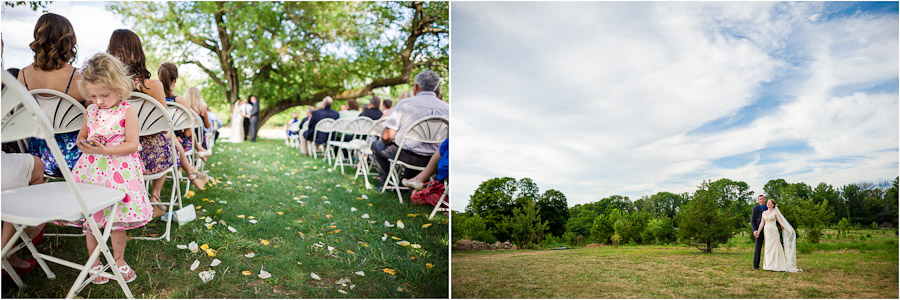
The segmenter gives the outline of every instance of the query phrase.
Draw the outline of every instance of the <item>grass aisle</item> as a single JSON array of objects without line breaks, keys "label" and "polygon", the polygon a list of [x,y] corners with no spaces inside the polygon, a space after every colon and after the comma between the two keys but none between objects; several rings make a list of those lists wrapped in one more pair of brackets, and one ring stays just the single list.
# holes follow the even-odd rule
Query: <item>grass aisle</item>
[{"label": "grass aisle", "polygon": [[862,235],[871,232],[873,237],[864,242],[826,241],[821,244],[798,244],[798,263],[803,272],[791,273],[752,270],[753,246],[746,237],[735,237],[726,248],[716,248],[712,254],[703,254],[695,248],[672,246],[633,246],[586,248],[560,251],[548,250],[541,251],[507,250],[468,252],[453,252],[453,298],[765,298],[898,298],[898,252],[897,235],[892,231],[881,233],[873,231],[863,231]]},{"label": "grass aisle", "polygon": [[[432,220],[426,219],[432,207],[398,202],[395,194],[365,190],[362,179],[353,180],[354,168],[346,168],[344,176],[339,169],[331,171],[325,162],[300,155],[298,150],[286,147],[281,140],[263,140],[256,143],[219,143],[209,162],[210,175],[218,179],[217,183],[185,200],[185,205],[192,204],[197,208],[198,219],[180,227],[174,223],[172,242],[129,240],[125,260],[137,271],[138,279],[129,285],[137,298],[363,298],[448,297],[448,224],[446,216],[439,214]],[[50,263],[58,279],[50,280],[38,269],[23,279],[29,285],[21,290],[12,285],[3,285],[3,297],[64,297],[77,274],[74,270]],[[48,238],[40,248],[52,255],[80,262],[87,260],[84,238]],[[103,285],[90,285],[78,295],[93,298],[117,298],[125,296],[114,283]],[[142,229],[129,231],[130,236],[162,233],[165,224],[157,220]],[[215,258],[201,250],[195,253],[177,247],[192,242],[215,249]],[[214,269],[216,278],[204,284],[197,273]],[[76,232],[70,228],[50,226],[47,231]],[[395,227],[399,219],[405,225],[405,229],[385,226],[385,220]],[[271,274],[270,278],[260,279],[261,269]],[[189,270],[196,259],[200,266],[194,271]],[[222,261],[217,267],[209,266],[214,259]],[[313,279],[314,272],[321,280]]]}]

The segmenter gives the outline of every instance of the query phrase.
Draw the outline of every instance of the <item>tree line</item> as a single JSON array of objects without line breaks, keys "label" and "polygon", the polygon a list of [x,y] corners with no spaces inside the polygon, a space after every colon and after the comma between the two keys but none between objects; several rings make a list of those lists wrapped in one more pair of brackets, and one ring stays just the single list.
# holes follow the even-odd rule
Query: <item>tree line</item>
[{"label": "tree line", "polygon": [[[564,193],[550,189],[541,194],[537,185],[529,177],[518,180],[510,177],[490,179],[480,184],[473,194],[464,212],[453,212],[453,240],[468,239],[491,243],[508,240],[523,248],[529,248],[596,243],[612,245],[633,244],[667,244],[678,243],[695,246],[707,253],[739,232],[748,235],[751,231],[749,222],[753,206],[757,205],[756,198],[746,182],[724,178],[714,181],[703,181],[695,192],[680,194],[661,192],[632,201],[628,196],[615,195],[593,202],[569,207]],[[846,228],[851,226],[876,227],[886,222],[893,227],[897,225],[898,211],[898,184],[900,176],[892,182],[848,184],[837,188],[824,182],[813,187],[804,183],[790,183],[783,179],[769,180],[762,189],[767,198],[776,200],[783,215],[802,233],[798,238],[817,244],[825,227]]]}]

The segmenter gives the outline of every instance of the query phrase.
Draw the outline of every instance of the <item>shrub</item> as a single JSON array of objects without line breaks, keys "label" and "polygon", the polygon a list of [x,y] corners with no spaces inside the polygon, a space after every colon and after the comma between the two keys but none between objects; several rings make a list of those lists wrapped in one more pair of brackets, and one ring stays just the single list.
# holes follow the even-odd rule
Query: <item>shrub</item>
[{"label": "shrub", "polygon": [[618,246],[621,242],[622,241],[622,237],[621,236],[617,234],[613,234],[611,238],[610,239],[612,242],[614,246]]},{"label": "shrub", "polygon": [[539,211],[534,202],[524,204],[521,208],[513,208],[513,216],[509,216],[503,217],[502,225],[505,230],[510,233],[511,240],[521,248],[529,249],[534,248],[543,234],[549,228],[548,221],[541,222]]},{"label": "shrub", "polygon": [[871,229],[875,230],[879,230],[880,228],[877,223],[873,221],[870,227],[871,227]]},{"label": "shrub", "polygon": [[727,242],[733,235],[735,217],[731,214],[720,209],[717,203],[708,193],[701,190],[697,192],[693,200],[689,201],[682,210],[678,211],[679,227],[679,235],[682,242],[696,247],[705,253],[709,253],[720,244]]}]

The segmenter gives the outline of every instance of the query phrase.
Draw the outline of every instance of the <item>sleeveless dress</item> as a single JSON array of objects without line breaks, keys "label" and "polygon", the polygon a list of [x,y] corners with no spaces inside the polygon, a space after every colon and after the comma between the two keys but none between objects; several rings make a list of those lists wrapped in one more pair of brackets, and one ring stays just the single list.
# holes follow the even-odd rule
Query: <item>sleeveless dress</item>
[{"label": "sleeveless dress", "polygon": [[766,212],[763,212],[763,221],[765,225],[763,229],[765,239],[763,267],[764,270],[779,271],[787,271],[787,263],[785,253],[783,248],[778,230],[777,218],[775,213],[771,213],[768,217]]},{"label": "sleeveless dress", "polygon": [[[114,214],[113,225],[113,230],[119,231],[131,229],[143,226],[151,220],[152,208],[149,202],[148,195],[144,187],[143,166],[137,151],[131,154],[122,156],[113,155],[85,154],[80,158],[73,169],[73,176],[77,182],[89,183],[118,189],[126,193],[125,197],[119,204],[119,211]],[[88,128],[87,140],[93,140],[108,146],[116,146],[122,144],[125,140],[125,116],[130,105],[123,101],[118,105],[109,109],[102,109],[94,103],[88,107],[86,117]],[[102,213],[94,214],[94,219],[102,228],[113,213],[110,206]],[[75,222],[57,222],[57,224],[89,228],[84,220]]]},{"label": "sleeveless dress", "polygon": [[[186,136],[186,133],[182,130],[176,130],[175,133],[177,139],[182,146],[185,151],[190,151],[192,148],[191,138]],[[175,103],[175,98],[178,96],[176,95],[172,97],[167,97],[165,98],[166,102],[170,102]],[[180,165],[180,160],[179,162],[179,167]]]},{"label": "sleeveless dress", "polygon": [[[62,177],[62,174],[57,163],[54,159],[45,140],[36,138],[27,138],[25,142],[27,145],[28,153],[37,156],[42,160],[44,169],[44,174],[57,177]],[[76,147],[76,140],[78,135],[78,131],[73,132],[54,134],[55,139],[64,157],[69,168],[72,169],[82,154],[81,150]],[[64,93],[67,94],[76,70],[74,68]],[[26,69],[22,69],[22,76],[26,89],[31,90],[29,89],[24,71]]]},{"label": "sleeveless dress", "polygon": [[[155,174],[163,171],[172,166],[172,153],[170,149],[171,145],[171,141],[165,136],[165,132],[161,132],[153,135],[141,136],[139,140],[142,150],[139,151],[140,158],[144,165],[144,174]],[[180,159],[176,159],[177,166],[180,167]]]}]

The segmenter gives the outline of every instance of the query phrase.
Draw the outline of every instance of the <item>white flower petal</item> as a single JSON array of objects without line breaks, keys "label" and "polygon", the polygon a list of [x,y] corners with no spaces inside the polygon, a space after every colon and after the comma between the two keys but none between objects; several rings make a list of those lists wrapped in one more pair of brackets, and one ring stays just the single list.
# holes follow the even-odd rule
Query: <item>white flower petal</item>
[{"label": "white flower petal", "polygon": [[347,292],[341,289],[338,289],[338,292],[344,294],[348,294]]},{"label": "white flower petal", "polygon": [[189,242],[188,249],[193,253],[199,251],[199,248],[197,243],[193,241],[190,244]]},{"label": "white flower petal", "polygon": [[191,272],[192,271],[196,270],[199,266],[200,263],[199,260],[195,260],[190,267]]},{"label": "white flower petal", "polygon": [[177,245],[177,248],[180,249],[188,249],[188,246],[186,245]]},{"label": "white flower petal", "polygon": [[383,240],[381,241],[385,241],[388,237],[387,233],[386,235],[385,233],[381,239]]},{"label": "white flower petal", "polygon": [[401,229],[404,229],[405,228],[405,224],[400,220],[398,220],[396,224],[397,227]]},{"label": "white flower petal", "polygon": [[340,285],[345,285],[351,282],[349,278],[348,277],[344,277],[335,282],[335,284]]},{"label": "white flower petal", "polygon": [[251,258],[255,257],[255,253],[251,252],[246,254],[243,256],[247,258]]},{"label": "white flower petal", "polygon": [[354,207],[351,207],[351,212],[355,212],[359,210]]},{"label": "white flower petal", "polygon": [[361,216],[363,217],[361,218],[365,219],[369,219],[370,217],[367,213]]},{"label": "white flower petal", "polygon": [[256,224],[258,221],[254,219],[255,220],[250,220],[248,221],[252,224]]},{"label": "white flower petal", "polygon": [[237,231],[236,229],[231,226],[228,226],[228,230],[232,232],[232,233],[236,233]]},{"label": "white flower petal", "polygon": [[210,266],[213,267],[217,266],[222,263],[221,262],[219,259],[215,259],[211,262]]},{"label": "white flower petal", "polygon": [[258,277],[262,279],[266,279],[272,277],[272,275],[268,272],[261,269],[259,274]]},{"label": "white flower petal", "polygon": [[214,279],[215,275],[216,272],[213,270],[209,270],[207,271],[203,271],[198,274],[198,275],[203,283],[207,283],[212,280]]},{"label": "white flower petal", "polygon": [[362,271],[358,271],[356,272],[353,273],[359,276],[365,276],[365,273]]},{"label": "white flower petal", "polygon": [[310,273],[311,278],[315,279],[313,280],[321,281],[322,279],[318,275],[314,273]]},{"label": "white flower petal", "polygon": [[384,221],[384,226],[387,227],[391,228],[395,226],[396,225],[393,225],[389,222],[388,221]]}]

